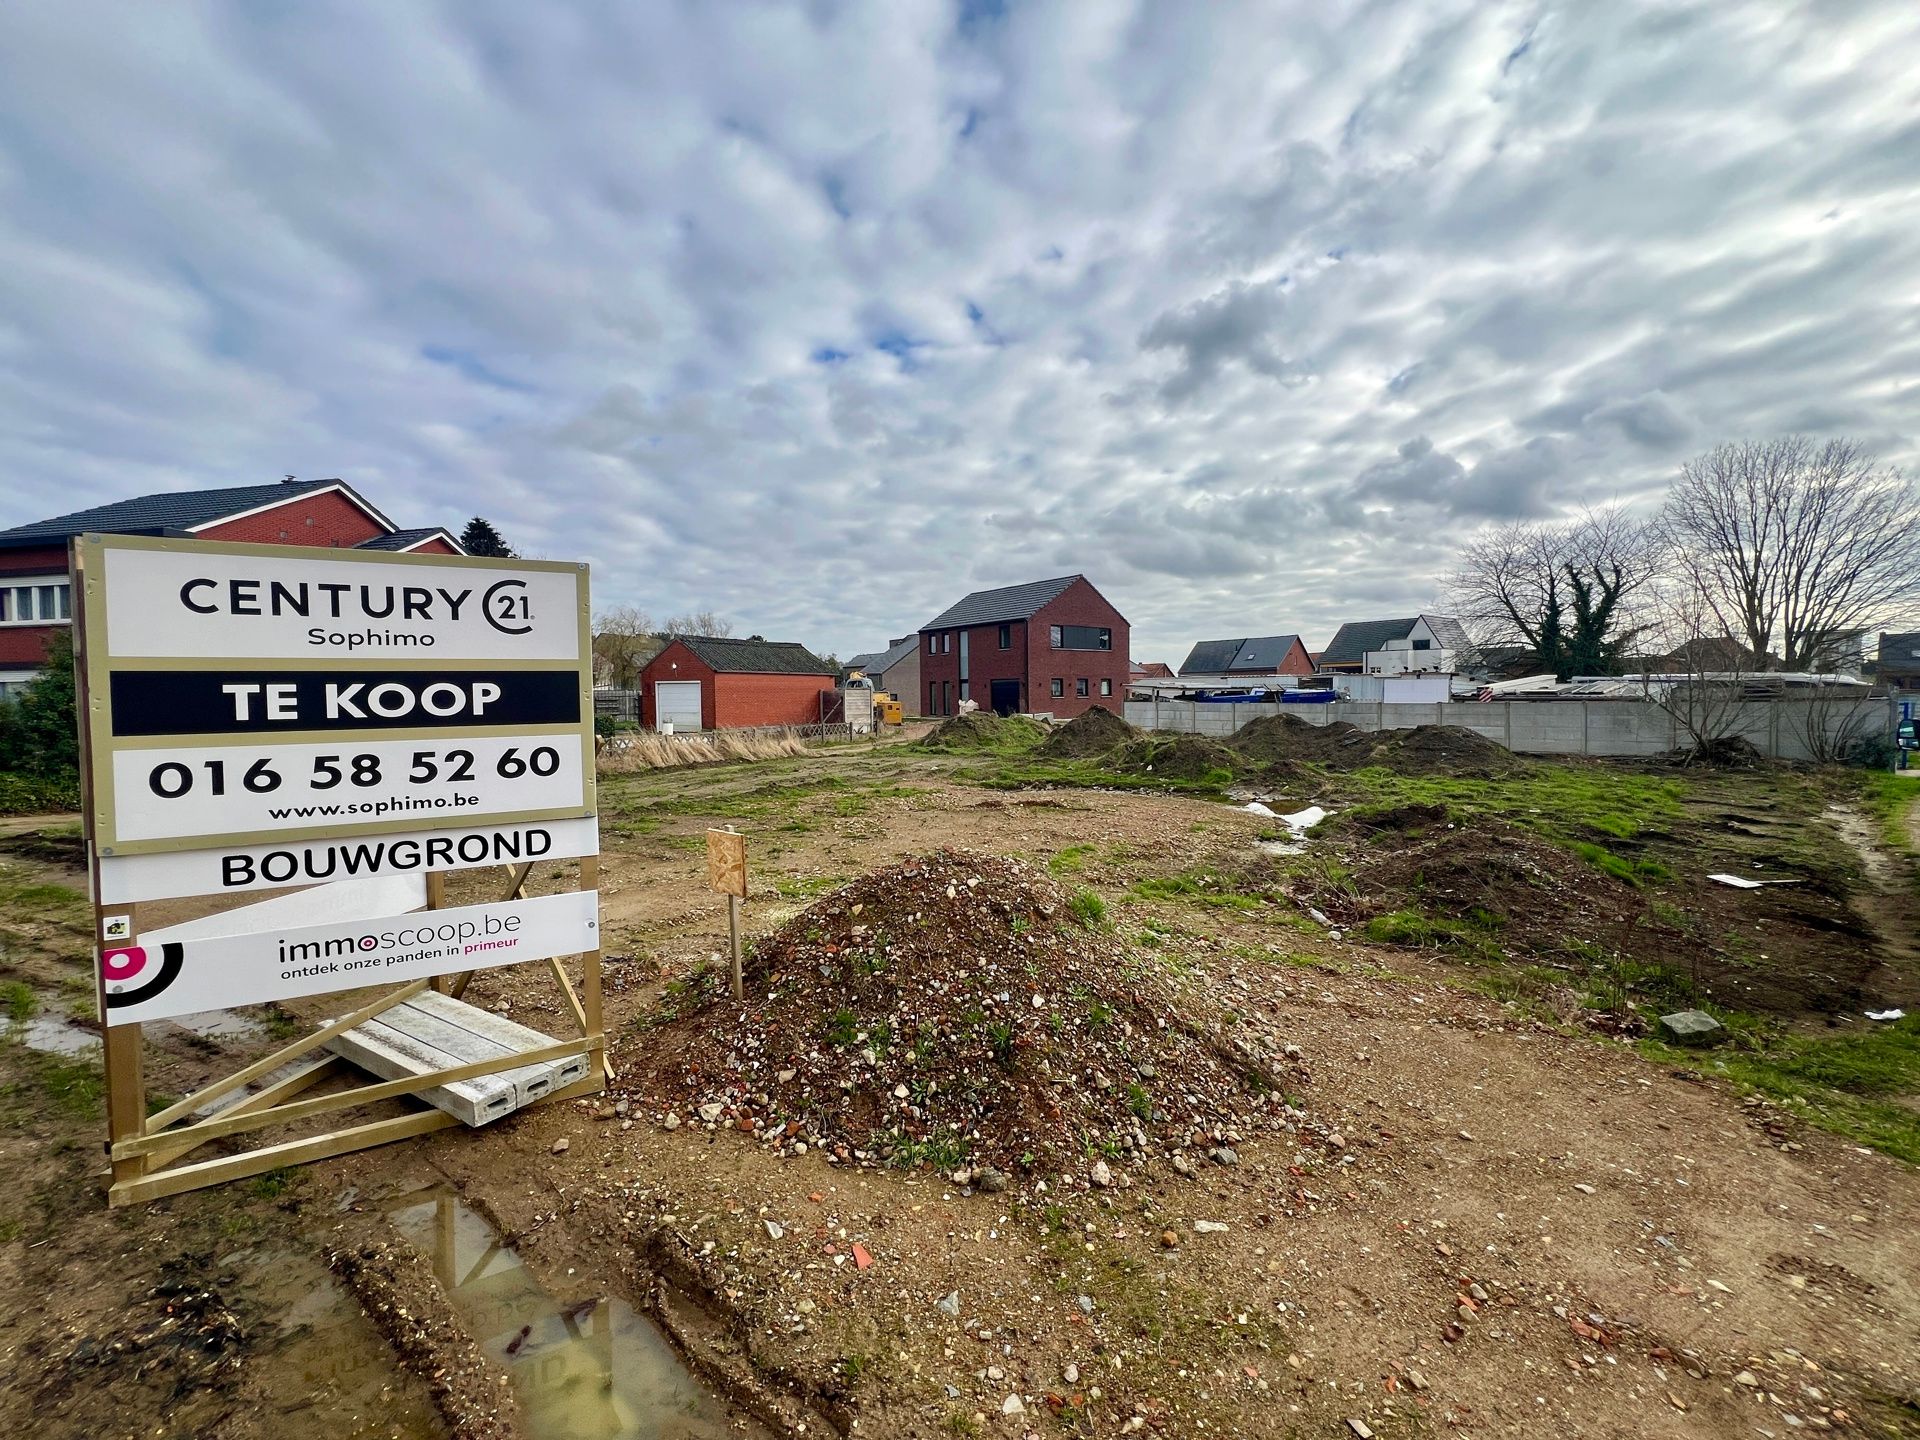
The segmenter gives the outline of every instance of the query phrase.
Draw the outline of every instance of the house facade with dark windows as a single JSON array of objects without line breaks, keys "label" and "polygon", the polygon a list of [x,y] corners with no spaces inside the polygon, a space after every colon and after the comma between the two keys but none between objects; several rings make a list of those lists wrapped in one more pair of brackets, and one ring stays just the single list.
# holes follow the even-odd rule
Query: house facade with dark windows
[{"label": "house facade with dark windows", "polygon": [[464,553],[453,535],[444,528],[400,529],[344,481],[328,479],[154,494],[127,499],[0,531],[0,695],[22,687],[42,665],[51,639],[72,622],[68,548],[72,537],[88,533],[158,536],[186,539],[380,550],[390,552],[455,555]]},{"label": "house facade with dark windows", "polygon": [[1124,703],[1129,671],[1130,627],[1125,617],[1081,574],[970,593],[919,630],[920,697],[925,715],[952,716],[965,699],[1000,714],[1048,712],[1069,719],[1098,704],[1118,713]]}]

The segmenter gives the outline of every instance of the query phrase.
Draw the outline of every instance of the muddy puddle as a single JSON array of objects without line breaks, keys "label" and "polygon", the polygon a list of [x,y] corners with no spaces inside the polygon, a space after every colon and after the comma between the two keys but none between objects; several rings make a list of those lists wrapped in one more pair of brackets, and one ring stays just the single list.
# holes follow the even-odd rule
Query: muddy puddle
[{"label": "muddy puddle", "polygon": [[693,1376],[658,1326],[620,1299],[592,1294],[559,1297],[543,1289],[485,1219],[448,1190],[418,1192],[389,1213],[396,1228],[429,1259],[460,1321],[482,1349],[508,1373],[520,1404],[527,1440],[708,1440],[766,1432],[742,1424],[726,1404]]}]

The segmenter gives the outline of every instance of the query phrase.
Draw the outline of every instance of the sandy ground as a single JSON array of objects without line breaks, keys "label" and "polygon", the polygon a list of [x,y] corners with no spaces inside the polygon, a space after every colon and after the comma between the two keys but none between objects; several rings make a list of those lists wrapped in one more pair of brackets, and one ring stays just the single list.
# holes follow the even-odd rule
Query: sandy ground
[{"label": "sandy ground", "polygon": [[[1458,973],[1413,954],[1307,934],[1278,916],[1129,898],[1129,884],[1253,844],[1259,821],[1203,800],[1082,792],[993,792],[955,781],[948,761],[866,772],[867,760],[823,755],[779,769],[790,792],[772,810],[749,803],[767,775],[711,772],[607,808],[602,882],[612,1060],[632,1071],[660,994],[724,944],[724,912],[705,888],[700,834],[716,814],[748,831],[758,896],[746,908],[750,933],[772,929],[833,881],[945,844],[1036,860],[1090,845],[1072,879],[1105,895],[1119,936],[1153,923],[1197,996],[1231,1004],[1300,1048],[1311,1079],[1293,1099],[1314,1121],[1296,1137],[1243,1140],[1234,1165],[1203,1164],[1192,1179],[1150,1161],[1100,1189],[1082,1166],[1004,1194],[977,1194],[933,1173],[864,1170],[688,1122],[666,1130],[662,1110],[617,1084],[606,1100],[559,1105],[306,1169],[278,1202],[230,1189],[108,1217],[87,1205],[79,1126],[42,1118],[5,1140],[10,1164],[63,1202],[0,1249],[0,1294],[58,1294],[54,1317],[0,1321],[0,1362],[21,1375],[0,1415],[73,1414],[87,1377],[70,1356],[79,1337],[119,1327],[168,1256],[210,1250],[205,1233],[251,1216],[233,1251],[297,1252],[317,1278],[328,1246],[380,1247],[380,1197],[443,1180],[496,1223],[550,1290],[618,1294],[678,1321],[694,1362],[779,1433],[898,1436],[1155,1433],[1159,1435],[1785,1435],[1807,1429],[1920,1435],[1920,1183],[1912,1169],[1740,1100],[1704,1071],[1658,1069],[1626,1045],[1537,1025],[1460,986]],[[130,1389],[127,1433],[304,1436],[296,1368],[267,1346],[245,1349],[221,1409],[154,1426],[153,1386]],[[352,1398],[377,1410],[360,1434],[513,1433],[511,1412],[470,1420],[392,1354]],[[568,1033],[552,986],[531,970],[485,976],[471,994],[555,1035]],[[280,1304],[239,1265],[228,1288],[270,1326]],[[499,877],[469,876],[455,898],[481,895]],[[807,783],[852,775],[867,791]],[[480,1367],[467,1400],[499,1381]]]}]

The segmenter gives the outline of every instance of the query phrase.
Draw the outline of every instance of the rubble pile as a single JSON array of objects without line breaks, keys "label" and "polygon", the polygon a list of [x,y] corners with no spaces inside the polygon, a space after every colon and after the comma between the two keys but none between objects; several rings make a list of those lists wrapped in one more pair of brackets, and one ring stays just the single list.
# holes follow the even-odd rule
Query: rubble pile
[{"label": "rubble pile", "polygon": [[1260,1132],[1300,1125],[1286,1098],[1306,1081],[1294,1051],[1193,1019],[1161,969],[1106,929],[1091,895],[1071,898],[1045,875],[1015,860],[944,849],[879,870],[822,899],[754,946],[746,965],[746,1004],[733,1001],[718,967],[697,979],[691,1003],[620,1058],[621,1086],[674,1130],[684,1124],[737,1129],[792,1154],[823,1148],[834,1163],[933,1167],[991,1191],[1034,1178],[1072,1175],[1094,1185],[1130,1183],[1130,1170],[1161,1157],[1182,1173]]}]

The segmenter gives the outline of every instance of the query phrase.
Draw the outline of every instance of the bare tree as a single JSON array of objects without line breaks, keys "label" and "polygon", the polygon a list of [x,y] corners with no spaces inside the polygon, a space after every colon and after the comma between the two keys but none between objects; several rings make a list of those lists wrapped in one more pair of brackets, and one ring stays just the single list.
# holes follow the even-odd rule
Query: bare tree
[{"label": "bare tree", "polygon": [[1487,531],[1468,545],[1449,587],[1449,603],[1484,645],[1521,644],[1538,654],[1540,666],[1560,676],[1619,673],[1625,650],[1638,639],[1646,624],[1641,612],[1646,590],[1657,571],[1657,538],[1650,527],[1614,506],[1556,524],[1515,522]]},{"label": "bare tree", "polygon": [[640,670],[662,648],[663,642],[646,613],[631,605],[612,607],[595,617],[593,647],[595,656],[605,663],[612,688],[629,690],[638,688]]},{"label": "bare tree", "polygon": [[701,611],[679,616],[669,617],[662,628],[667,635],[687,635],[720,638],[730,637],[733,632],[733,623],[711,611]]},{"label": "bare tree", "polygon": [[1640,678],[1646,701],[1659,707],[1673,721],[1680,749],[1693,759],[1710,760],[1728,751],[1745,718],[1753,659],[1746,646],[1721,634],[1719,616],[1702,576],[1678,570],[1661,583],[1650,599],[1650,634],[1669,646],[1667,654]]},{"label": "bare tree", "polygon": [[1700,580],[1703,600],[1715,611],[1721,631],[1740,637],[1757,658],[1777,642],[1782,670],[1813,669],[1843,636],[1872,629],[1908,607],[1920,590],[1920,527],[1914,523],[1915,487],[1895,468],[1882,466],[1857,440],[1839,439],[1818,443],[1806,437],[1790,436],[1768,441],[1725,444],[1685,465],[1660,519],[1682,565]]}]

